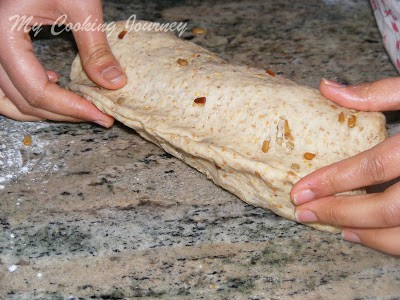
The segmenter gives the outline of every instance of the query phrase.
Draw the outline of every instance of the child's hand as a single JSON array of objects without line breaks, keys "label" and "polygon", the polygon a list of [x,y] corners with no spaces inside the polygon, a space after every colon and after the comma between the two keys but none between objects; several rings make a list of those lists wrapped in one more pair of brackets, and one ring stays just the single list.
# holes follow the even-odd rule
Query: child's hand
[{"label": "child's hand", "polygon": [[[18,120],[34,120],[46,119],[60,121],[92,121],[107,127],[113,125],[113,119],[100,111],[92,104],[78,95],[59,86],[55,83],[58,77],[56,73],[44,69],[35,56],[29,34],[22,30],[12,29],[16,21],[9,19],[15,15],[33,17],[29,25],[40,23],[44,25],[52,25],[62,14],[67,16],[67,23],[78,24],[83,24],[88,17],[91,23],[102,24],[102,9],[100,0],[83,1],[75,0],[29,0],[23,1],[1,0],[0,7],[0,88],[8,98],[0,94],[0,114]],[[119,64],[111,52],[104,32],[98,31],[82,31],[73,32],[85,70],[90,78],[99,85],[109,89],[118,89],[126,84],[127,78]]]},{"label": "child's hand", "polygon": [[[323,168],[301,179],[292,189],[291,197],[296,204],[296,216],[300,222],[318,222],[326,224],[336,225],[344,229],[342,233],[344,239],[360,243],[391,254],[400,255],[400,181],[381,193],[352,196],[334,196],[335,194],[392,180],[400,176],[400,135],[396,135],[369,150],[350,158]],[[324,96],[343,106],[364,111],[384,111],[400,109],[400,78],[390,78],[371,83],[345,87],[333,82],[325,80],[321,82],[320,90]]]}]

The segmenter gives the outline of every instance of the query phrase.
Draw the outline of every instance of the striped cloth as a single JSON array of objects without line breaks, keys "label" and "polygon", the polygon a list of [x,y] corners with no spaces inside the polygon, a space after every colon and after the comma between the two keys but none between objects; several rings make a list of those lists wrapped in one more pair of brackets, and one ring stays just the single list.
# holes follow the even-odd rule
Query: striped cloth
[{"label": "striped cloth", "polygon": [[400,72],[400,5],[400,0],[371,0],[371,2],[375,17],[383,38],[383,42],[386,49],[398,71]]}]

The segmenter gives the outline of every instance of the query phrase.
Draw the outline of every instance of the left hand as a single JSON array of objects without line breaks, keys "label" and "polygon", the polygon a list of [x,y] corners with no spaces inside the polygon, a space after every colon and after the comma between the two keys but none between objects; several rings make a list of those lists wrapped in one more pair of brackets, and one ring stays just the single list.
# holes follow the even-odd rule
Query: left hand
[{"label": "left hand", "polygon": [[[112,126],[114,119],[100,111],[96,106],[79,95],[56,84],[58,76],[55,72],[45,69],[36,57],[29,34],[23,29],[30,29],[36,24],[51,25],[58,23],[71,24],[73,28],[77,25],[84,28],[72,30],[79,52],[83,68],[92,81],[107,89],[114,90],[123,87],[127,82],[126,75],[111,51],[104,31],[97,29],[103,22],[102,4],[100,0],[85,1],[75,0],[26,0],[22,1],[0,0],[0,114],[13,119],[24,121],[48,120],[77,122],[84,121],[92,121],[105,127]],[[19,22],[19,17],[26,21]],[[66,15],[66,19],[61,18]]]},{"label": "left hand", "polygon": [[[391,254],[400,255],[400,182],[395,183],[383,192],[363,195],[336,195],[336,194],[389,181],[400,176],[400,133],[381,143],[369,150],[352,157],[325,167],[310,174],[296,183],[291,192],[291,199],[296,205],[296,217],[299,222],[306,223],[312,223],[316,222],[338,226],[342,229],[342,235],[345,240],[360,243],[375,249]],[[326,97],[345,107],[366,111],[379,111],[400,110],[400,77],[398,78],[389,78],[371,83],[352,86],[344,86],[328,80],[322,80],[320,87],[321,93]]]}]

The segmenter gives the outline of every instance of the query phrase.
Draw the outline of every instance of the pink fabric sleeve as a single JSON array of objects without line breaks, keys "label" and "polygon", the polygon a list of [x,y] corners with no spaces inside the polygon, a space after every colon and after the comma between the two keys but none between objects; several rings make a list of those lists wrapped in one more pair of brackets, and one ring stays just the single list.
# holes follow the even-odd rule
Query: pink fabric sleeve
[{"label": "pink fabric sleeve", "polygon": [[375,17],[383,38],[383,42],[386,49],[398,71],[400,72],[400,8],[400,0],[371,0],[371,2]]}]

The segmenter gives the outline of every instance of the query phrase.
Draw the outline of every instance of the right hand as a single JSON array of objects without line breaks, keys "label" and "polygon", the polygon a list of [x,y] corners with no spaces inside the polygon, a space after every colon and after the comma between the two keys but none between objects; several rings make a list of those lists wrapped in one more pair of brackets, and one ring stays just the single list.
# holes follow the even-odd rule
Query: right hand
[{"label": "right hand", "polygon": [[[345,240],[363,244],[372,248],[394,255],[400,255],[400,183],[394,179],[400,177],[400,134],[389,138],[372,148],[357,155],[324,167],[304,177],[295,184],[290,195],[296,206],[296,220],[303,223],[319,223],[332,225],[342,228],[342,235]],[[375,82],[349,86],[344,86],[331,81],[323,80],[320,87],[322,94],[338,104],[350,108],[366,111],[387,111],[400,109],[400,77],[383,79]],[[391,181],[395,180],[393,184],[383,192],[361,195],[341,195],[340,193]]]}]

